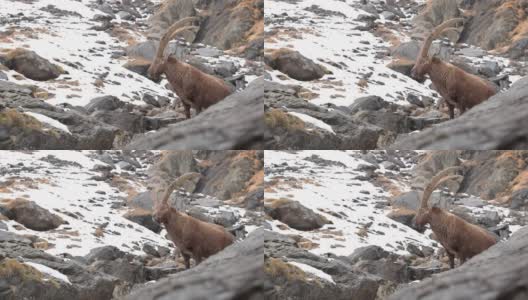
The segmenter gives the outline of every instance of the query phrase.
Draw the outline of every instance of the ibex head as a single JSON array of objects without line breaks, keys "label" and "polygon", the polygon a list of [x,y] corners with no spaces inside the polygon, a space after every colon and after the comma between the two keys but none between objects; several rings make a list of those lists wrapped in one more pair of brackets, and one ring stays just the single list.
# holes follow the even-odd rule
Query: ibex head
[{"label": "ibex head", "polygon": [[424,190],[421,202],[421,205],[415,218],[415,226],[419,232],[424,232],[426,224],[430,223],[431,217],[431,209],[429,208],[428,201],[433,191],[441,184],[449,180],[461,180],[463,177],[459,175],[454,175],[448,176],[449,173],[456,171],[461,170],[461,167],[450,167],[441,171],[433,177],[429,183]]},{"label": "ibex head", "polygon": [[166,32],[161,39],[154,59],[147,72],[148,77],[155,82],[159,82],[161,79],[161,74],[165,73],[166,62],[166,58],[164,55],[165,50],[169,42],[182,32],[189,30],[196,30],[199,28],[195,26],[188,26],[182,27],[184,24],[193,22],[199,19],[196,17],[189,17],[178,21],[168,28]]},{"label": "ibex head", "polygon": [[154,220],[159,223],[168,223],[171,212],[171,207],[168,202],[170,196],[174,190],[182,185],[182,180],[176,180],[169,185],[166,190],[160,202],[156,204],[153,215]]},{"label": "ibex head", "polygon": [[432,32],[426,39],[424,42],[417,58],[414,66],[411,71],[411,77],[416,80],[422,83],[425,81],[425,75],[429,73],[431,69],[432,58],[428,57],[428,53],[431,45],[434,40],[446,32],[450,31],[454,31],[457,29],[454,27],[458,22],[462,22],[465,20],[462,18],[455,18],[444,22],[435,28]]}]

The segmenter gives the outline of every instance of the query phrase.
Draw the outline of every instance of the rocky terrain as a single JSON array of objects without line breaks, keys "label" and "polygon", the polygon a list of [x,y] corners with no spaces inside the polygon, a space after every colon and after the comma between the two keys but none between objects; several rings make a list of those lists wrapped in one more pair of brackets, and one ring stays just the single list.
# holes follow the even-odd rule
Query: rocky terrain
[{"label": "rocky terrain", "polygon": [[[263,247],[263,214],[262,210],[263,190],[263,152],[224,152],[193,151],[176,154],[173,168],[201,174],[199,180],[186,182],[185,189],[172,193],[171,204],[199,219],[224,226],[236,236],[237,240],[234,244],[187,271],[178,251],[167,237],[165,229],[152,219],[152,203],[147,182],[156,162],[165,156],[166,152],[146,151],[47,151],[21,152],[3,151],[0,155],[0,299],[121,299],[129,296],[133,299],[154,299],[161,286],[167,287],[167,281],[176,285],[165,292],[170,298],[191,293],[203,298],[183,297],[187,299],[233,299],[235,295],[258,295],[262,293]],[[229,285],[216,278],[229,278],[235,274],[244,278]],[[219,285],[217,289],[203,289],[203,284],[212,283]],[[225,298],[215,297],[221,289]],[[192,291],[188,289],[201,289],[200,295]],[[175,284],[193,282],[196,284]]]},{"label": "rocky terrain", "polygon": [[[121,149],[133,142],[136,148],[154,149],[154,147],[143,147],[155,133],[161,132],[161,136],[176,132],[187,137],[172,140],[172,144],[158,140],[156,149],[193,149],[200,142],[200,149],[258,148],[263,137],[262,87],[257,82],[250,91],[243,91],[262,74],[263,40],[263,0],[226,1],[156,0],[101,1],[97,0],[67,0],[59,2],[48,0],[1,0],[0,25],[0,149]],[[189,16],[199,17],[198,31],[186,33],[169,44],[169,53],[191,64],[204,72],[221,78],[235,87],[237,91],[223,103],[210,107],[200,122],[185,119],[181,100],[169,89],[167,79],[158,84],[146,78],[146,71],[156,51],[159,38],[172,23]],[[221,145],[208,136],[231,134],[230,140]],[[233,119],[237,119],[246,130],[231,128]],[[203,119],[214,126],[205,127]]]},{"label": "rocky terrain", "polygon": [[[524,151],[459,151],[265,151],[265,193],[264,206],[268,229],[265,233],[264,264],[266,279],[266,294],[269,299],[350,299],[350,294],[359,299],[481,299],[521,299],[526,293],[525,267],[528,198],[527,191],[528,153]],[[450,271],[446,253],[429,228],[421,234],[416,228],[413,220],[419,205],[423,188],[436,173],[450,166],[460,166],[464,169],[461,181],[453,181],[433,193],[430,204],[446,209],[473,224],[477,224],[495,234],[499,240],[498,244]]]},{"label": "rocky terrain", "polygon": [[[519,116],[528,94],[521,79],[527,75],[528,23],[528,7],[526,1],[465,1],[449,0],[433,1],[411,0],[388,1],[334,0],[327,1],[297,0],[267,0],[265,14],[265,65],[267,81],[265,88],[265,149],[374,149],[379,148],[410,149],[522,149],[526,139],[524,116]],[[486,102],[474,108],[458,120],[449,120],[446,107],[429,80],[422,84],[412,79],[410,73],[424,37],[436,26],[453,17],[465,18],[464,26],[454,33],[433,43],[429,54],[437,56],[469,72],[494,82],[501,92]],[[453,138],[448,137],[452,132],[457,132]]]}]

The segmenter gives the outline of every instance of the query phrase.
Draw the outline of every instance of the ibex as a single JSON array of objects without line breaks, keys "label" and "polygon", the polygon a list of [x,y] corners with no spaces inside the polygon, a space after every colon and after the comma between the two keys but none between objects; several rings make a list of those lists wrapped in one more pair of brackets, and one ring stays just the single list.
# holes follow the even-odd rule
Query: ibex
[{"label": "ibex", "polygon": [[425,75],[428,74],[435,88],[444,99],[449,109],[449,115],[452,120],[454,117],[454,107],[458,108],[461,115],[467,110],[480,103],[497,93],[497,87],[492,83],[475,75],[466,72],[460,68],[443,61],[434,55],[431,59],[428,55],[430,47],[433,41],[447,31],[455,30],[454,25],[459,22],[463,22],[463,18],[456,18],[447,21],[436,27],[426,39],[423,44],[411,73],[411,77],[422,83],[425,81]]},{"label": "ibex", "polygon": [[430,224],[431,228],[440,244],[444,247],[449,258],[450,267],[454,269],[454,258],[457,257],[462,265],[468,259],[484,251],[496,243],[497,241],[495,236],[479,226],[471,224],[459,217],[438,207],[429,208],[428,201],[433,191],[442,183],[452,179],[458,179],[463,176],[455,175],[448,176],[449,173],[460,169],[459,167],[452,167],[443,170],[433,177],[425,189],[422,197],[421,206],[415,218],[415,223],[419,229],[423,229],[426,224]]},{"label": "ibex", "polygon": [[153,215],[154,220],[164,225],[170,238],[183,256],[186,268],[190,269],[190,257],[194,260],[197,265],[204,259],[222,250],[234,242],[235,238],[221,226],[201,221],[177,210],[168,204],[168,200],[173,190],[181,185],[180,181],[174,181],[167,189],[163,197],[161,202],[157,207]]},{"label": "ibex", "polygon": [[189,30],[196,30],[197,26],[188,26],[182,27],[183,25],[197,20],[197,17],[187,17],[173,24],[162,37],[155,57],[147,72],[149,78],[156,82],[161,81],[161,74],[165,74],[170,84],[172,89],[180,98],[184,106],[187,120],[191,117],[190,111],[191,107],[195,109],[197,114],[212,105],[222,100],[233,92],[234,88],[219,78],[205,73],[194,67],[172,56],[165,58],[164,53],[168,43],[180,33]]}]

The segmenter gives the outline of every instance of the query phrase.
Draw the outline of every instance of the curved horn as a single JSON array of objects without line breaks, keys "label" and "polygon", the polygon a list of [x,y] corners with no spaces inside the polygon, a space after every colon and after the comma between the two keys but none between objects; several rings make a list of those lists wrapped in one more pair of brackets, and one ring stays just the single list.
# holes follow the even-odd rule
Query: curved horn
[{"label": "curved horn", "polygon": [[462,18],[455,18],[446,21],[441,24],[434,29],[425,40],[420,51],[419,56],[420,57],[427,57],[431,45],[434,40],[440,36],[445,32],[451,29],[459,22],[463,22],[465,20]]},{"label": "curved horn", "polygon": [[454,167],[450,167],[443,170],[436,174],[431,180],[424,190],[422,198],[420,210],[428,209],[428,201],[432,193],[439,185],[448,180],[459,178],[463,177],[459,175],[455,175],[449,176],[447,175],[455,171],[461,170],[461,167],[458,166]]},{"label": "curved horn", "polygon": [[169,41],[172,40],[177,37],[177,35],[181,33],[181,32],[195,30],[199,29],[199,27],[197,26],[188,26],[181,28],[173,32],[169,39]]},{"label": "curved horn", "polygon": [[167,204],[168,202],[168,200],[173,191],[180,185],[180,183],[179,181],[175,181],[171,183],[167,188],[160,204]]},{"label": "curved horn", "polygon": [[[162,59],[166,47],[170,41],[173,37],[174,33],[184,25],[189,22],[192,22],[198,20],[198,17],[188,17],[178,21],[169,27],[166,32],[163,36],[160,41],[154,61],[158,61]],[[177,31],[180,32],[182,31]]]}]

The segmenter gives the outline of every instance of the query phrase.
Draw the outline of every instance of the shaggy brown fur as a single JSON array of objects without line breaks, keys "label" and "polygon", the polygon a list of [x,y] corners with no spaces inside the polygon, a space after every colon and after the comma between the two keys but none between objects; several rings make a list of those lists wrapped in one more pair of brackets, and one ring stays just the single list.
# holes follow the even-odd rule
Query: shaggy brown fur
[{"label": "shaggy brown fur", "polygon": [[176,188],[181,184],[176,180],[168,188],[161,202],[156,209],[153,216],[156,221],[164,225],[170,238],[181,253],[184,259],[186,268],[190,269],[190,258],[193,258],[197,265],[204,259],[222,250],[234,242],[234,237],[221,226],[201,221],[186,214],[178,211],[168,204],[168,200],[172,192]]},{"label": "shaggy brown fur", "polygon": [[418,227],[422,228],[429,223],[437,239],[444,247],[449,258],[450,267],[454,269],[454,258],[457,257],[462,265],[468,259],[486,250],[497,242],[496,237],[484,229],[476,225],[467,222],[461,218],[438,207],[428,208],[428,200],[435,188],[447,180],[462,178],[458,175],[446,176],[451,172],[458,170],[458,167],[452,167],[439,172],[431,181],[425,189],[423,194],[421,206],[415,221]]},{"label": "shaggy brown fur", "polygon": [[159,82],[161,78],[161,74],[165,74],[173,90],[181,99],[185,109],[186,117],[190,119],[190,111],[191,107],[195,109],[197,113],[222,100],[233,92],[233,87],[226,83],[221,79],[205,73],[194,67],[171,56],[166,59],[164,56],[165,49],[169,42],[180,33],[187,30],[194,30],[198,27],[190,26],[182,27],[183,25],[197,20],[197,17],[189,17],[179,21],[170,27],[160,41],[155,58],[148,70],[148,77],[155,81]]},{"label": "shaggy brown fur", "polygon": [[460,68],[443,61],[436,57],[430,58],[428,55],[429,49],[433,41],[445,32],[455,30],[451,26],[464,20],[460,18],[455,18],[447,21],[436,27],[424,42],[411,73],[413,78],[421,82],[425,81],[425,75],[428,74],[437,91],[444,98],[449,110],[450,118],[454,119],[454,107],[458,108],[461,114],[472,107],[486,100],[490,97],[497,93],[497,87],[492,83],[475,75],[466,72]]}]

